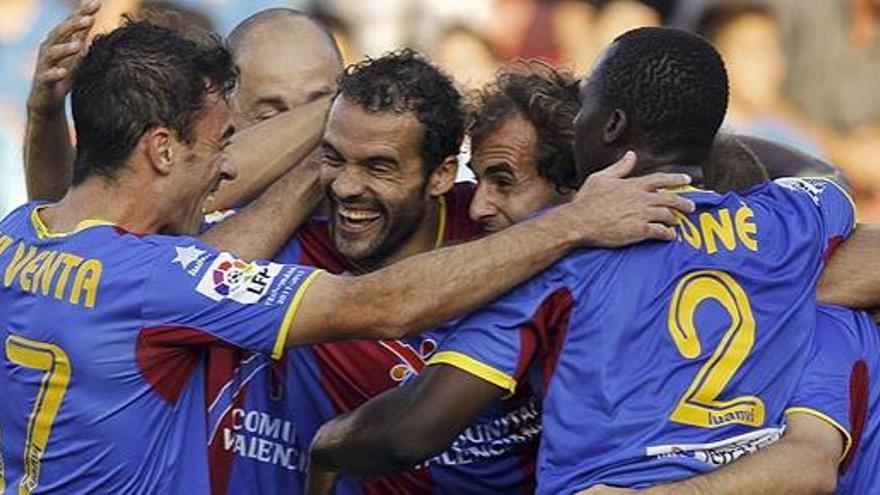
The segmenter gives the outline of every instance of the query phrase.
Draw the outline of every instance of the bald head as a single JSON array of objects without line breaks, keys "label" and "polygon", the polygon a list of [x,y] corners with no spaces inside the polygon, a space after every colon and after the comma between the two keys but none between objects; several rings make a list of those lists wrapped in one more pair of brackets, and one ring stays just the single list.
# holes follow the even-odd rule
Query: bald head
[{"label": "bald head", "polygon": [[235,63],[240,72],[240,85],[238,93],[235,118],[237,126],[245,127],[335,92],[337,77],[343,66],[339,50],[330,33],[314,19],[296,10],[281,8],[276,8],[259,12],[245,20],[233,30],[227,41]]}]

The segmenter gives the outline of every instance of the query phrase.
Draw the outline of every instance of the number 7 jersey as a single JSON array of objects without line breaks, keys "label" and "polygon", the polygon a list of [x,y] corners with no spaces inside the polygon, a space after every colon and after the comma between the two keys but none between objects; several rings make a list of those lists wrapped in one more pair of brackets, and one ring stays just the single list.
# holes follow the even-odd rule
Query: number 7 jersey
[{"label": "number 7 jersey", "polygon": [[669,243],[651,242],[616,250],[585,250],[569,255],[552,268],[481,311],[462,320],[454,334],[444,343],[428,364],[455,366],[512,392],[521,380],[537,380],[543,390],[543,429],[538,468],[538,493],[550,494],[572,493],[599,483],[638,488],[681,479],[710,470],[779,438],[785,410],[802,373],[815,325],[815,288],[826,254],[853,230],[855,213],[847,195],[834,184],[824,180],[787,179],[757,187],[742,195],[697,191],[683,193],[696,202],[697,211],[680,219],[677,239]]},{"label": "number 7 jersey", "polygon": [[0,493],[191,493],[209,493],[203,353],[208,346],[229,345],[280,356],[299,298],[316,272],[313,268],[268,263],[247,263],[186,237],[139,236],[99,221],[87,221],[70,234],[51,233],[40,221],[37,204],[27,204],[0,221],[0,435]]}]

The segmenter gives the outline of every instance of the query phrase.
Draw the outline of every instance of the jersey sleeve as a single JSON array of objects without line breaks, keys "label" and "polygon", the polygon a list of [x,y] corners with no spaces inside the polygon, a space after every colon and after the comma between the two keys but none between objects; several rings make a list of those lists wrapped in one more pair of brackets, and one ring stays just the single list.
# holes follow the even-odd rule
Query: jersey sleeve
[{"label": "jersey sleeve", "polygon": [[201,244],[185,245],[169,245],[157,247],[160,251],[145,288],[143,312],[146,327],[180,326],[196,330],[235,346],[271,355],[276,359],[282,357],[287,335],[303,295],[320,271],[310,267],[261,261],[249,262],[241,260],[228,253],[219,252]]},{"label": "jersey sleeve", "polygon": [[535,357],[542,332],[553,323],[551,316],[559,313],[554,310],[559,298],[554,295],[568,290],[552,274],[545,272],[482,309],[458,321],[452,333],[439,344],[438,350],[429,361],[428,365],[443,364],[453,366],[487,381],[507,391],[507,397],[514,394],[518,382],[526,373]]},{"label": "jersey sleeve", "polygon": [[824,242],[824,250],[826,254],[843,240],[849,237],[854,229],[856,214],[855,205],[849,194],[831,178],[823,177],[815,178],[787,178],[775,179],[775,183],[787,189],[803,199],[808,200],[817,208],[821,225],[820,227]]},{"label": "jersey sleeve", "polygon": [[[864,414],[858,411],[867,403],[867,368],[863,358],[866,350],[860,337],[864,324],[874,325],[860,317],[859,313],[845,308],[821,306],[817,313],[816,329],[809,353],[808,364],[785,414],[800,413],[813,415],[835,427],[845,438],[844,459],[849,454],[854,442],[853,433]],[[869,332],[877,331],[868,327]]]}]

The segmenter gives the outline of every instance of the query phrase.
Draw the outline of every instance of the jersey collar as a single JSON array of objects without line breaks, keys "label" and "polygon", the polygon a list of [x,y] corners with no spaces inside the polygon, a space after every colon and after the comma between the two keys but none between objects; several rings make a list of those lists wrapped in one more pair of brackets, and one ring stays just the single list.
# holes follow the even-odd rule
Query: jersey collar
[{"label": "jersey collar", "polygon": [[75,234],[92,227],[101,226],[112,226],[112,223],[104,220],[94,219],[86,219],[79,222],[73,230],[68,232],[51,232],[39,216],[39,211],[49,205],[39,205],[32,210],[30,216],[32,224],[37,235],[41,239],[63,238]]}]

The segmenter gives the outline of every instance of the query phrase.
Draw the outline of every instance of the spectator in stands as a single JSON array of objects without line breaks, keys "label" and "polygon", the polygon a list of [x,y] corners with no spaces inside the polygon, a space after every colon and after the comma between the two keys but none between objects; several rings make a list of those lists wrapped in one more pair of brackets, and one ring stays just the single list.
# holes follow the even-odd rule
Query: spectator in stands
[{"label": "spectator in stands", "polygon": [[474,30],[460,24],[448,27],[438,39],[432,51],[435,61],[449,73],[453,76],[456,81],[466,87],[479,87],[489,82],[499,65],[499,61],[494,49],[486,39]]},{"label": "spectator in stands", "polygon": [[770,9],[760,4],[722,3],[706,9],[695,30],[714,44],[725,61],[730,81],[730,95],[726,123],[740,133],[759,136],[774,140],[820,157],[827,154],[816,131],[818,125],[783,98],[782,89],[786,75],[786,63],[781,44],[781,35],[776,18]]}]

